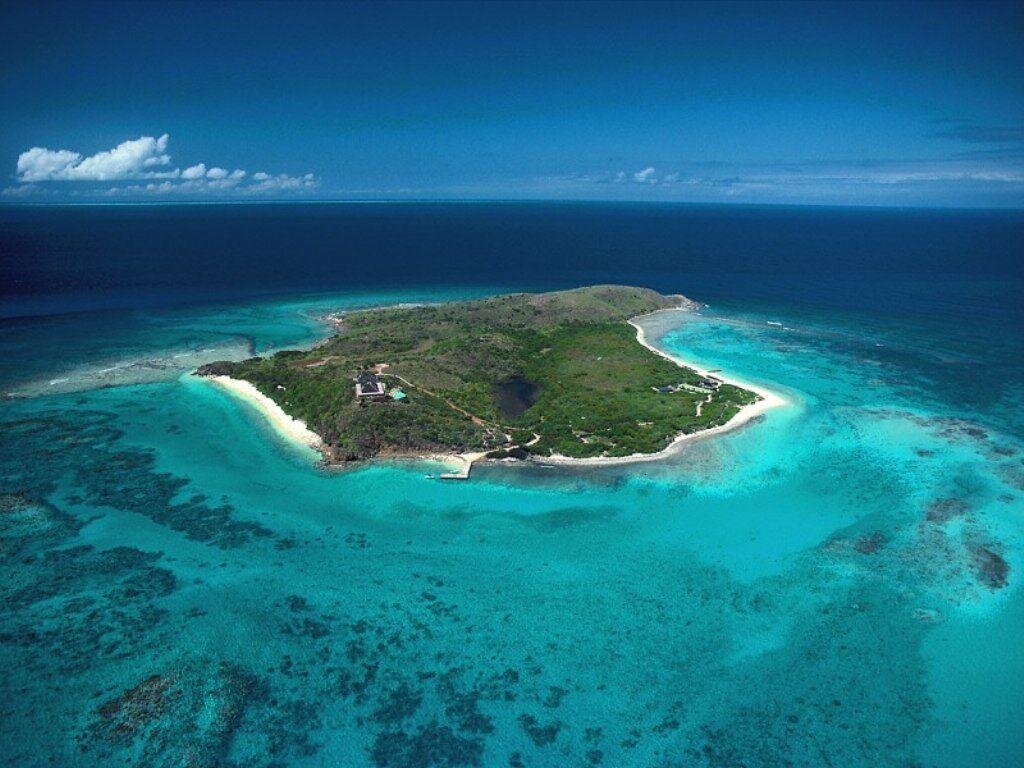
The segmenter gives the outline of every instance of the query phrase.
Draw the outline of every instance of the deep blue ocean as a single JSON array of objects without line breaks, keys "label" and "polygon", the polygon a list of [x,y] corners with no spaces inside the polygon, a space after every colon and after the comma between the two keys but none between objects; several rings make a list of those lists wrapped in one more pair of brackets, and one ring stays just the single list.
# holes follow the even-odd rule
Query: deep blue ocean
[{"label": "deep blue ocean", "polygon": [[[0,207],[0,662],[0,764],[14,766],[1001,766],[1024,764],[1024,327],[1024,213],[1006,212],[601,204],[483,203]],[[342,472],[319,469],[312,453],[282,440],[246,405],[188,375],[202,362],[312,344],[328,334],[327,313],[406,301],[445,301],[509,291],[555,289],[596,283],[627,283],[685,295],[708,305],[698,313],[662,314],[648,324],[648,338],[670,352],[775,389],[790,403],[731,433],[697,441],[663,462],[587,471],[483,464],[466,483],[439,483],[415,463],[377,463]]]}]

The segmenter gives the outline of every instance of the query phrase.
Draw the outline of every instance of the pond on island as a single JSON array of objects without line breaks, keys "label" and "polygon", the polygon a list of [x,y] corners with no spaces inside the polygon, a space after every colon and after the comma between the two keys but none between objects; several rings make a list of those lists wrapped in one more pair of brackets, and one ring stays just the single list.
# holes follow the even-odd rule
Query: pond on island
[{"label": "pond on island", "polygon": [[502,418],[517,418],[527,411],[537,400],[540,390],[537,384],[522,377],[516,376],[494,386],[494,394],[496,405]]}]

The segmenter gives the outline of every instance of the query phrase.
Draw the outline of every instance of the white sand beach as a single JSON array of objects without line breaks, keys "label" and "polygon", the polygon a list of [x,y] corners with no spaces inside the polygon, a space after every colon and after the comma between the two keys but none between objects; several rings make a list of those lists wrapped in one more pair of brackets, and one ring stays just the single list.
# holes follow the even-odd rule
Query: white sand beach
[{"label": "white sand beach", "polygon": [[320,437],[308,428],[304,422],[290,416],[274,401],[262,393],[250,382],[223,376],[201,377],[202,380],[211,382],[251,405],[265,417],[276,432],[289,441],[318,450],[323,449],[323,443]]},{"label": "white sand beach", "polygon": [[438,477],[441,479],[468,479],[470,475],[474,462],[484,458],[487,452],[468,452],[460,454],[449,454],[430,456],[430,459],[440,462],[452,467],[451,471],[441,473]]},{"label": "white sand beach", "polygon": [[[303,421],[290,416],[274,401],[262,393],[250,382],[222,375],[200,377],[200,379],[217,385],[250,405],[265,417],[275,432],[290,442],[323,451],[324,445],[320,436],[310,430]],[[468,479],[474,462],[485,457],[485,452],[468,452],[460,454],[436,454],[420,456],[410,455],[410,459],[434,461],[449,466],[451,470],[438,476],[445,479]]]},{"label": "white sand beach", "polygon": [[678,308],[661,310],[632,318],[628,321],[636,330],[637,341],[652,352],[682,367],[688,368],[703,376],[713,377],[723,382],[755,392],[760,399],[742,409],[725,424],[693,433],[678,435],[668,446],[656,453],[640,453],[622,457],[601,457],[579,458],[556,454],[546,457],[535,457],[535,463],[568,466],[608,466],[662,460],[676,453],[689,441],[723,433],[737,428],[769,410],[789,404],[788,400],[781,395],[764,387],[725,375],[717,369],[713,372],[698,365],[664,352],[647,341],[645,329],[642,324],[643,319],[653,315],[674,312],[691,312],[690,308]]}]

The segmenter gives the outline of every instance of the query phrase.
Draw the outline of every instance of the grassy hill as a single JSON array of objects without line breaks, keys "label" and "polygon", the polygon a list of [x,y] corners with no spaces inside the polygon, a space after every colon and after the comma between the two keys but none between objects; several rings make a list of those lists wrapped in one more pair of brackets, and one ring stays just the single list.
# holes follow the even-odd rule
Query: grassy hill
[{"label": "grassy hill", "polygon": [[[675,435],[723,424],[756,395],[726,384],[710,395],[684,388],[668,393],[656,392],[657,386],[697,385],[701,377],[647,350],[636,341],[634,329],[624,322],[632,316],[679,305],[682,297],[667,297],[645,288],[598,286],[544,294],[517,294],[443,305],[369,310],[344,315],[341,333],[311,351],[284,351],[270,357],[204,366],[199,374],[224,374],[250,381],[291,415],[302,419],[327,442],[330,459],[350,460],[382,454],[508,449],[530,443],[529,450],[540,455],[619,456],[660,451]],[[360,370],[379,366],[382,381],[407,393],[405,400],[357,404],[352,379]]]}]

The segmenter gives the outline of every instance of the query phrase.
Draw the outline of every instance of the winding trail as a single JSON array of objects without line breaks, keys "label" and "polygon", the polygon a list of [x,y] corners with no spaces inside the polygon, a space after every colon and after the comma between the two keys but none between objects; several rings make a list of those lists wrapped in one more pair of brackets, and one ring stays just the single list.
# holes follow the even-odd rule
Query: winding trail
[{"label": "winding trail", "polygon": [[471,419],[473,423],[479,426],[494,428],[504,430],[501,425],[488,422],[457,405],[448,399],[420,385],[414,384],[398,374],[392,373],[382,373],[378,376],[389,376],[399,380],[408,387],[412,389],[416,389],[441,400],[453,409]]},{"label": "winding trail", "polygon": [[697,403],[695,412],[697,417],[700,417],[702,410],[703,405],[711,403],[714,395],[714,393],[709,393],[705,399]]}]

